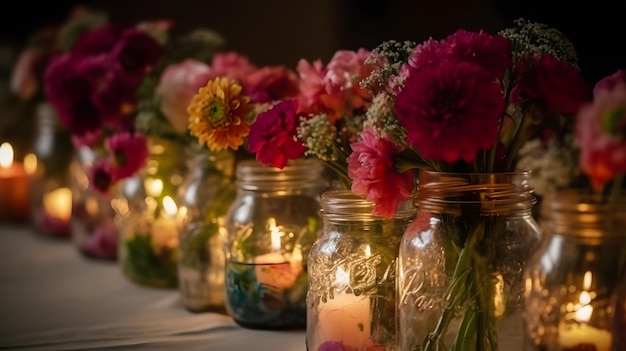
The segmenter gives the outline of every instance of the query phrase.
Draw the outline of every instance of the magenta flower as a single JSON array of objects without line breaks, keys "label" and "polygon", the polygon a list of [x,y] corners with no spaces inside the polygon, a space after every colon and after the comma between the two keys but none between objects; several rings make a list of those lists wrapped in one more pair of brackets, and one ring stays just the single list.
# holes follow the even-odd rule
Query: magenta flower
[{"label": "magenta flower", "polygon": [[370,128],[365,128],[361,134],[361,141],[352,144],[352,152],[348,158],[348,175],[353,181],[351,189],[354,194],[365,196],[370,201],[374,203],[373,214],[389,218],[393,217],[399,203],[411,198],[414,181],[413,174],[411,170],[400,173],[395,172],[393,157],[402,151],[402,148],[383,138],[377,138],[374,131]]},{"label": "magenta flower", "polygon": [[[439,51],[447,60],[467,62],[477,64],[483,69],[490,72],[492,76],[498,79],[502,79],[507,69],[511,68],[512,64],[512,60],[510,54],[510,42],[505,38],[499,35],[493,35],[483,31],[477,32],[471,32],[464,30],[458,30],[440,42]],[[434,62],[439,65],[442,62]]]},{"label": "magenta flower", "polygon": [[407,142],[418,150],[422,157],[436,161],[455,162],[461,159],[470,163],[476,158],[478,151],[488,149],[493,146],[498,136],[500,118],[504,112],[505,105],[500,86],[495,82],[491,73],[476,65],[467,63],[445,62],[440,65],[418,70],[411,68],[403,90],[398,94],[395,109],[398,119],[407,130]]},{"label": "magenta flower", "polygon": [[519,62],[516,68],[517,76],[517,85],[512,94],[513,101],[517,103],[526,100],[540,103],[545,109],[545,113],[549,116],[560,114],[575,114],[588,97],[588,86],[586,81],[582,79],[579,73],[571,64],[561,61],[550,55],[535,55]]},{"label": "magenta flower", "polygon": [[105,222],[94,229],[92,235],[82,245],[81,249],[87,256],[96,258],[113,259],[117,258],[118,242],[118,231],[113,222]]},{"label": "magenta flower", "polygon": [[88,170],[88,176],[92,189],[102,194],[107,194],[111,186],[115,179],[112,174],[112,166],[109,159],[100,159],[95,161]]},{"label": "magenta flower", "polygon": [[256,153],[256,159],[265,165],[270,165],[281,169],[285,167],[289,159],[297,159],[304,155],[306,150],[301,141],[296,139],[297,131],[300,121],[297,114],[298,104],[297,100],[286,100],[278,103],[271,108],[259,114],[251,127],[248,138],[249,148],[251,152]]},{"label": "magenta flower", "polygon": [[110,161],[110,166],[107,170],[108,174],[112,177],[113,181],[119,180],[133,175],[144,166],[148,155],[147,139],[141,133],[122,132],[113,135],[105,140],[105,145],[112,157]]},{"label": "magenta flower", "polygon": [[121,77],[127,86],[136,89],[142,81],[148,72],[160,59],[162,55],[162,48],[156,40],[148,34],[136,28],[131,27],[124,30],[119,37],[112,49],[110,53],[113,65],[112,70],[110,74]]},{"label": "magenta flower", "polygon": [[99,78],[107,69],[107,60],[101,56],[95,57],[82,57],[70,53],[66,53],[54,59],[48,67],[45,76],[45,87],[47,98],[55,107],[63,124],[65,124],[72,133],[80,135],[100,129],[103,123],[103,119],[100,111],[92,99],[92,94],[97,87]]}]

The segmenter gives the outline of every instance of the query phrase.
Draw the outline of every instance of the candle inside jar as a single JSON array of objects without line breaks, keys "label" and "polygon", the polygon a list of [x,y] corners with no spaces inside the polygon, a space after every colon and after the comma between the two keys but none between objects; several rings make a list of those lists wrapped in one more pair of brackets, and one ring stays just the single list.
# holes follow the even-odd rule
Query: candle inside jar
[{"label": "candle inside jar", "polygon": [[271,241],[271,252],[257,256],[254,261],[256,278],[259,283],[271,286],[280,289],[287,289],[293,287],[298,275],[302,270],[302,258],[298,256],[297,252],[289,254],[282,254],[282,247],[281,238],[284,234],[276,224],[274,219],[270,218],[268,222],[270,231]]},{"label": "candle inside jar", "polygon": [[59,188],[45,194],[43,198],[43,205],[47,215],[53,218],[61,221],[68,222],[71,216],[72,204],[72,196],[70,188]]},{"label": "candle inside jar", "polygon": [[174,200],[169,196],[164,196],[162,201],[163,207],[163,211],[161,211],[161,215],[152,223],[151,230],[152,242],[156,249],[163,247],[167,247],[172,248],[177,246],[178,242],[178,229],[175,217],[177,210],[177,206]]},{"label": "candle inside jar", "polygon": [[590,304],[592,300],[592,294],[587,290],[590,289],[593,276],[591,272],[586,272],[583,281],[583,289],[579,296],[579,300],[575,305],[575,322],[567,324],[562,321],[559,326],[559,343],[562,348],[567,349],[591,349],[592,345],[595,351],[607,351],[611,350],[612,344],[612,335],[609,331],[596,328],[588,325],[593,312],[593,308]]},{"label": "candle inside jar", "polygon": [[24,220],[28,219],[30,212],[28,176],[21,162],[14,162],[14,152],[10,143],[5,142],[0,147],[0,220]]},{"label": "candle inside jar", "polygon": [[[346,348],[348,346],[357,350],[364,350],[371,336],[370,327],[371,325],[370,296],[364,294],[357,296],[342,289],[342,291],[335,291],[333,298],[321,303],[318,307],[319,323],[319,327],[323,336],[326,341],[332,341],[341,342]],[[339,266],[336,272],[336,278],[333,285],[343,287],[347,286],[349,282],[349,273]]]}]

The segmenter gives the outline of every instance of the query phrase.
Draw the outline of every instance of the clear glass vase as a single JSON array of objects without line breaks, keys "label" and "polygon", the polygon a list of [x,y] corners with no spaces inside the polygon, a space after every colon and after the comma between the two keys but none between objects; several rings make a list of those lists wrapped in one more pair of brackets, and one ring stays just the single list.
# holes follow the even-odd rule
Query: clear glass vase
[{"label": "clear glass vase", "polygon": [[396,273],[399,245],[406,228],[415,215],[415,209],[410,201],[398,210],[395,219],[388,219],[370,214],[373,208],[372,203],[348,190],[325,191],[321,199],[321,212],[324,223],[323,235],[313,244],[308,260],[309,286],[307,297],[307,316],[306,343],[308,351],[337,350],[397,350],[396,333]]},{"label": "clear glass vase", "polygon": [[178,191],[179,219],[180,230],[179,235],[178,265],[179,287],[182,302],[186,309],[193,312],[211,312],[226,313],[225,306],[225,255],[224,250],[227,240],[225,221],[226,214],[234,199],[236,192],[234,182],[234,154],[230,152],[212,153],[206,150],[194,150],[188,159],[189,170]]},{"label": "clear glass vase", "polygon": [[319,212],[319,199],[326,183],[323,176],[324,166],[317,160],[299,160],[291,161],[282,169],[267,167],[256,161],[249,160],[238,162],[236,170],[237,197],[227,213],[226,226],[228,235],[226,273],[226,310],[240,326],[255,329],[297,329],[306,327],[306,296],[308,283],[307,260],[312,245],[322,232],[322,222]]},{"label": "clear glass vase", "polygon": [[472,173],[446,173],[422,171],[419,176],[418,192],[416,199],[418,211],[415,219],[404,233],[399,252],[398,290],[399,336],[399,350],[522,350],[523,338],[522,303],[523,291],[523,271],[530,256],[537,247],[542,234],[530,211],[536,202],[528,182],[528,172],[478,174]]},{"label": "clear glass vase", "polygon": [[72,198],[71,232],[72,240],[80,252],[87,257],[113,261],[117,259],[118,230],[115,223],[115,213],[112,206],[114,190],[104,193],[98,191],[91,185],[88,173],[88,168],[103,155],[88,147],[83,146],[77,149],[74,159],[70,165]]},{"label": "clear glass vase", "polygon": [[546,235],[537,252],[530,261],[525,274],[526,284],[524,307],[526,350],[594,350],[599,351],[626,350],[624,335],[626,329],[626,275],[626,197],[622,196],[610,205],[601,195],[581,190],[572,189],[555,192],[542,201],[540,222]]},{"label": "clear glass vase", "polygon": [[176,203],[177,190],[183,182],[186,169],[185,161],[186,157],[185,150],[182,144],[171,140],[156,138],[148,138],[149,155],[145,167],[135,175],[121,181],[119,194],[115,201],[116,219],[120,234],[119,256],[118,260],[126,277],[137,284],[151,287],[172,288],[178,287],[178,242],[179,228],[177,222],[178,205]]},{"label": "clear glass vase", "polygon": [[[70,165],[74,151],[70,132],[61,123],[53,106],[46,102],[37,105],[35,112],[36,118],[33,151],[35,158],[31,161],[34,166],[30,173],[31,221],[38,233],[59,238],[70,238],[70,224],[72,205],[72,199]],[[25,158],[25,162],[29,159]]]}]

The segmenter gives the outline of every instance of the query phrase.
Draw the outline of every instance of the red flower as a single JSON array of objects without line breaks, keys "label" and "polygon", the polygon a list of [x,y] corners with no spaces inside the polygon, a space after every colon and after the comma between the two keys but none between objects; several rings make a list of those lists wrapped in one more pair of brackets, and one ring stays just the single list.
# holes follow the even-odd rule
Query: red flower
[{"label": "red flower", "polygon": [[352,152],[348,158],[348,175],[353,181],[351,189],[354,194],[365,196],[370,201],[374,203],[373,214],[389,218],[393,217],[400,202],[410,199],[414,183],[412,170],[398,173],[394,170],[393,156],[401,152],[401,148],[386,139],[377,138],[371,128],[366,128],[361,134],[361,141],[352,144]]},{"label": "red flower", "polygon": [[110,188],[114,180],[111,171],[111,165],[109,159],[100,159],[93,163],[91,167],[88,171],[88,176],[91,185],[93,189],[97,192],[104,194],[108,194]]},{"label": "red flower", "polygon": [[245,83],[246,87],[250,87],[254,89],[258,89],[266,93],[270,101],[288,99],[297,97],[299,91],[298,82],[299,78],[295,72],[284,66],[278,66],[274,67],[264,67],[252,73],[246,78]]},{"label": "red flower", "polygon": [[418,150],[422,157],[437,161],[452,163],[462,159],[467,162],[472,162],[476,157],[478,150],[491,148],[498,136],[500,118],[504,112],[505,106],[500,87],[495,81],[492,74],[475,64],[448,62],[419,71],[411,68],[403,90],[398,94],[395,109],[398,119],[408,132],[407,142]]},{"label": "red flower", "polygon": [[61,120],[71,132],[79,136],[100,129],[103,123],[103,119],[97,106],[92,99],[92,93],[96,89],[99,78],[107,68],[107,61],[100,56],[86,58],[68,53],[54,59],[46,70],[45,81],[45,87],[47,98],[55,107]]},{"label": "red flower", "polygon": [[300,121],[296,113],[298,106],[297,100],[286,100],[278,103],[271,108],[259,114],[251,127],[248,138],[249,148],[251,152],[256,153],[256,159],[265,165],[269,165],[283,169],[289,159],[296,159],[304,155],[306,150],[300,141],[296,139],[297,131]]},{"label": "red flower", "polygon": [[519,61],[516,69],[517,73],[517,85],[512,94],[513,101],[533,100],[541,102],[545,107],[547,116],[553,116],[559,114],[575,114],[583,103],[588,100],[588,87],[587,83],[573,66],[550,55],[536,55]]},{"label": "red flower", "polygon": [[438,65],[448,61],[459,61],[473,63],[478,65],[492,74],[494,78],[501,79],[508,68],[512,67],[512,60],[510,56],[510,42],[505,38],[499,35],[493,35],[482,31],[478,32],[471,32],[464,30],[458,30],[439,42],[432,38],[417,46],[412,56],[409,61],[409,65],[414,68],[419,70]]},{"label": "red flower", "polygon": [[105,141],[105,145],[112,157],[110,166],[108,172],[114,181],[131,176],[143,167],[148,156],[148,150],[146,138],[140,133],[122,132],[111,136]]},{"label": "red flower", "polygon": [[126,85],[136,90],[148,72],[160,59],[162,55],[162,48],[157,41],[148,34],[135,28],[131,27],[123,31],[111,51],[111,57],[113,65],[111,74],[118,76],[124,81]]}]

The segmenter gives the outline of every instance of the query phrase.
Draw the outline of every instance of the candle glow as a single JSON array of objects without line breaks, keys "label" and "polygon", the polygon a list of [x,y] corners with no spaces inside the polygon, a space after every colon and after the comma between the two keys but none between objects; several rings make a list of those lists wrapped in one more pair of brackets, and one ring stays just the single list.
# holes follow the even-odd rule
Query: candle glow
[{"label": "candle glow", "polygon": [[350,278],[350,274],[341,267],[338,267],[335,274],[335,280],[333,284],[335,287],[335,293],[333,298],[321,303],[318,308],[319,322],[319,326],[321,333],[324,337],[325,341],[331,341],[340,342],[346,347],[351,347],[357,350],[364,350],[371,336],[370,327],[371,324],[370,297],[365,294],[358,296],[346,291],[346,287],[349,286]]},{"label": "candle glow", "polygon": [[23,220],[28,218],[30,214],[30,196],[28,175],[21,162],[14,162],[14,153],[13,148],[10,143],[5,142],[0,145],[0,219],[19,220]]},{"label": "candle glow", "polygon": [[595,347],[595,351],[607,351],[611,350],[612,344],[612,335],[609,331],[593,327],[588,324],[591,319],[593,312],[593,307],[591,303],[596,294],[590,290],[592,281],[592,273],[588,271],[584,274],[583,281],[583,289],[579,295],[578,302],[571,307],[574,313],[575,323],[566,323],[562,321],[559,326],[559,344],[564,348],[577,348],[582,345]]}]

